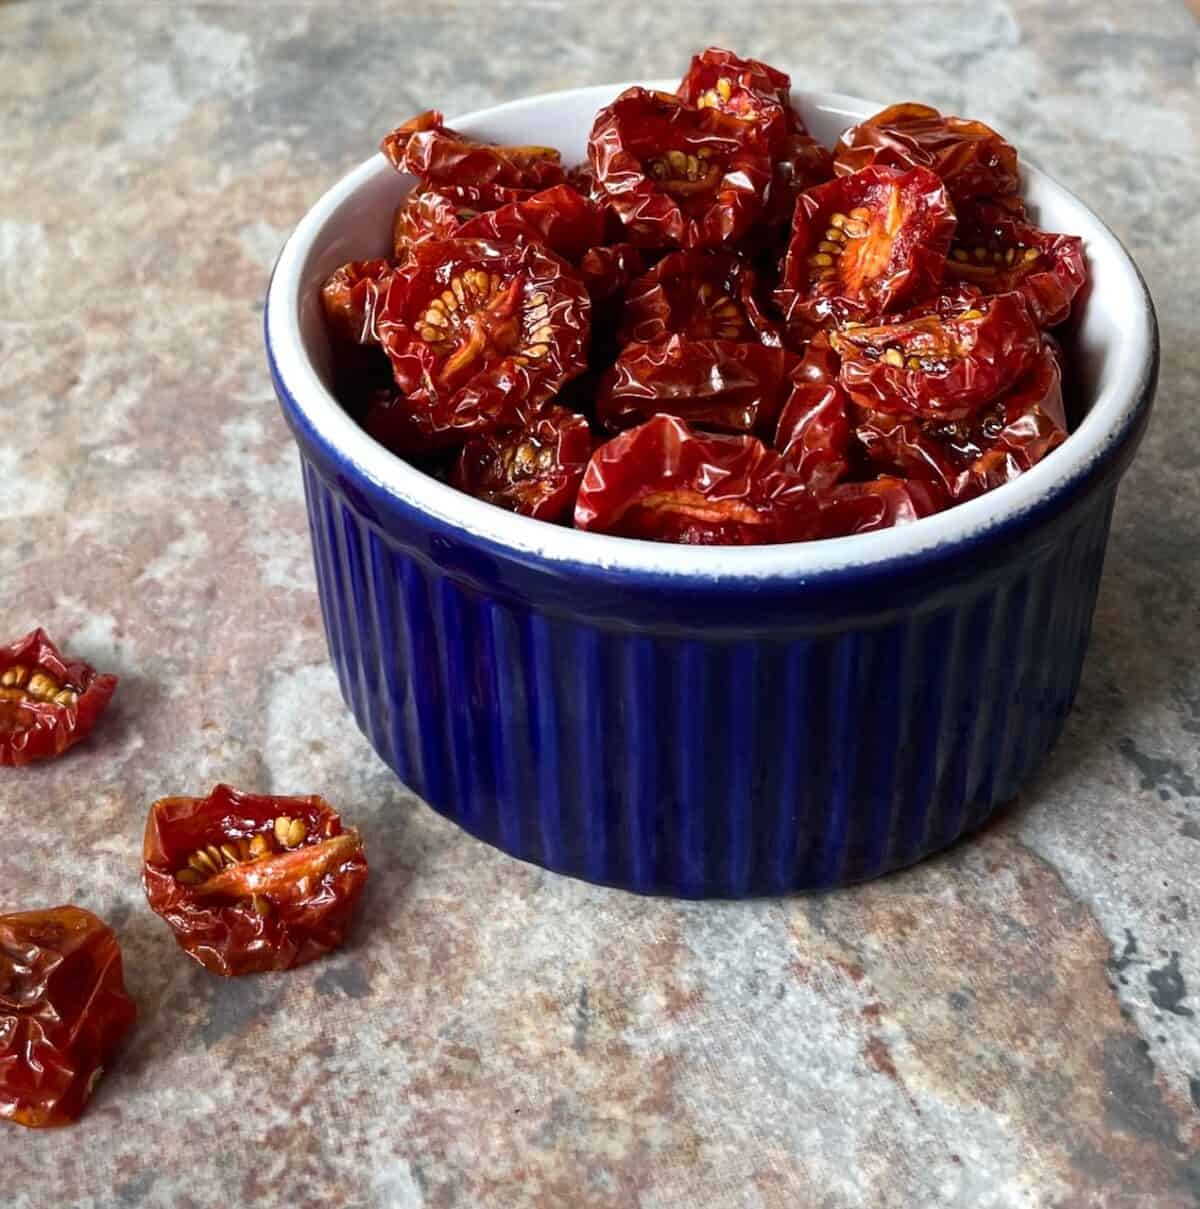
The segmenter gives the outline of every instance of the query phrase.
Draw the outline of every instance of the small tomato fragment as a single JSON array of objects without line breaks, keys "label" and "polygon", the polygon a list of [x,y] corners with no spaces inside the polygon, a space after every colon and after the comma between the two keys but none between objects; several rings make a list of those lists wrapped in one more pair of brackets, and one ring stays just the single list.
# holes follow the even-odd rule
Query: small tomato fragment
[{"label": "small tomato fragment", "polygon": [[456,186],[497,186],[538,190],[562,183],[565,179],[559,152],[553,148],[537,146],[503,146],[476,141],[445,126],[441,112],[430,109],[390,132],[382,141],[381,150],[397,170],[415,175],[425,183]]},{"label": "small tomato fragment", "polygon": [[824,491],[844,478],[850,467],[852,430],[847,412],[848,399],[839,382],[840,362],[825,333],[818,333],[790,373],[790,389],[776,428],[774,443],[784,462],[810,489]]},{"label": "small tomato fragment", "polygon": [[934,296],[943,273],[956,219],[941,181],[923,167],[904,172],[875,166],[812,188],[798,198],[780,283],[774,298],[788,321],[798,320],[820,326],[832,321],[868,321]]},{"label": "small tomato fragment", "polygon": [[125,990],[121,951],[113,930],[92,913],[73,905],[50,909],[0,915],[0,1118],[30,1127],[60,1126],[80,1116],[95,1087],[136,1018],[136,1006]]},{"label": "small tomato fragment", "polygon": [[847,536],[907,524],[942,510],[947,504],[945,493],[936,483],[911,480],[889,475],[881,475],[869,481],[841,483],[820,498],[821,537]]},{"label": "small tomato fragment", "polygon": [[845,329],[835,337],[842,360],[840,383],[857,405],[874,410],[893,411],[950,420],[967,416],[1016,382],[1032,364],[1042,341],[1021,295],[1013,292],[977,299],[955,317],[944,318],[934,312],[902,322]]},{"label": "small tomato fragment", "polygon": [[602,207],[564,183],[478,215],[465,223],[457,234],[459,238],[477,238],[517,244],[538,242],[570,261],[578,261],[590,249],[604,242],[606,217]]},{"label": "small tomato fragment", "polygon": [[872,463],[906,476],[912,481],[930,481],[957,503],[1017,478],[1068,437],[1061,387],[1061,370],[1055,345],[1045,339],[1029,372],[1011,389],[965,419],[937,420],[863,409],[857,413],[856,433]]},{"label": "small tomato fragment", "polygon": [[632,343],[625,346],[601,382],[595,404],[597,418],[609,429],[629,427],[660,413],[676,416],[700,427],[733,432],[771,432],[789,385],[787,375],[795,356],[787,351],[753,342],[722,339],[700,340],[675,333],[651,343]]},{"label": "small tomato fragment", "polygon": [[675,332],[697,340],[755,341],[780,348],[780,334],[762,311],[755,294],[755,273],[741,257],[727,252],[679,251],[662,258],[650,271],[629,285],[618,334],[619,343],[650,343]]},{"label": "small tomato fragment", "polygon": [[153,803],[146,827],[143,854],[143,884],[151,909],[167,922],[181,948],[212,973],[228,976],[290,968],[311,961],[340,944],[367,879],[367,864],[358,831],[343,831],[339,815],[320,797],[277,797],[242,793],[221,784],[206,798],[166,798]]},{"label": "small tomato fragment", "polygon": [[640,249],[628,242],[591,247],[580,260],[578,271],[588,290],[593,304],[604,302],[623,294],[631,282],[646,271],[646,258]]},{"label": "small tomato fragment", "polygon": [[1019,185],[1016,149],[985,123],[944,115],[932,107],[914,103],[895,104],[844,132],[834,151],[834,167],[839,175],[850,174],[872,165],[903,169],[922,167],[933,172],[942,179],[955,205],[980,196],[999,196],[1016,192]]},{"label": "small tomato fragment", "polygon": [[1082,241],[1079,237],[1043,232],[1025,221],[1022,207],[1005,206],[989,201],[961,207],[954,245],[951,249],[946,271],[948,279],[975,285],[988,294],[1016,290],[1024,296],[1034,320],[1043,328],[1053,327],[1068,318],[1074,298],[1088,278]]},{"label": "small tomato fragment", "polygon": [[553,405],[527,427],[503,434],[483,434],[468,438],[456,463],[451,483],[462,491],[513,512],[556,523],[569,517],[586,464],[592,451],[593,439],[587,418]]},{"label": "small tomato fragment", "polygon": [[589,159],[598,185],[625,226],[629,239],[646,246],[706,247],[732,242],[743,235],[762,209],[771,169],[768,145],[757,128],[712,108],[696,109],[672,95],[633,86],[598,114],[589,139]]},{"label": "small tomato fragment", "polygon": [[727,50],[712,46],[694,57],[676,93],[687,105],[697,108],[712,108],[757,127],[772,144],[793,132],[803,132],[803,126],[790,103],[790,76],[760,61],[742,58]]},{"label": "small tomato fragment", "polygon": [[379,334],[404,397],[396,397],[385,415],[373,407],[365,420],[369,432],[398,452],[422,452],[459,443],[470,433],[518,426],[586,366],[591,304],[585,286],[565,262],[535,242],[522,246],[479,240],[454,239],[421,244],[394,274],[378,315]]},{"label": "small tomato fragment", "polygon": [[43,629],[39,628],[7,647],[0,648],[0,765],[20,766],[41,758],[58,756],[88,736],[111,699],[118,682],[115,675],[99,674],[87,662],[65,660]]},{"label": "small tomato fragment", "polygon": [[410,248],[432,239],[443,239],[457,236],[463,225],[482,214],[533,196],[530,190],[489,186],[419,185],[403,197],[393,216],[393,248],[395,256],[401,260],[406,258]]},{"label": "small tomato fragment", "polygon": [[328,323],[336,337],[347,343],[366,345],[378,344],[379,339],[375,324],[376,314],[380,298],[385,293],[394,265],[389,259],[379,259],[350,262],[340,267],[326,279],[321,292],[322,302]]}]

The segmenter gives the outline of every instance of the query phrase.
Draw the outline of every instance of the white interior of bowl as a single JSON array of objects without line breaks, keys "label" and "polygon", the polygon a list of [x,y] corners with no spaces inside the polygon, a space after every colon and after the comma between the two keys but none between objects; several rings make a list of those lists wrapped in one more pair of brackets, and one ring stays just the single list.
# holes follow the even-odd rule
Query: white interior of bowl
[{"label": "white interior of bowl", "polygon": [[[797,577],[919,553],[975,535],[1030,508],[1085,471],[1103,453],[1137,402],[1150,368],[1154,341],[1152,312],[1135,268],[1115,237],[1077,198],[1036,168],[1024,167],[1024,191],[1042,228],[1084,237],[1092,286],[1078,329],[1073,366],[1088,412],[1066,443],[1027,473],[984,496],[915,523],[878,532],[814,542],[760,547],[685,547],[592,534],[516,516],[444,485],[405,463],[366,434],[329,392],[329,350],[319,300],[319,285],[332,270],[346,261],[381,255],[389,249],[391,212],[412,181],[396,173],[379,153],[337,182],[309,211],[285,245],[278,262],[268,298],[268,337],[280,376],[306,418],[359,471],[397,497],[438,519],[532,556],[653,573],[719,577]],[[531,97],[449,120],[452,127],[496,142],[545,144],[560,147],[567,163],[583,159],[594,114],[626,85],[608,85]],[[800,93],[794,102],[813,135],[831,147],[843,128],[879,110],[883,105],[829,93]],[[649,86],[673,89],[674,84],[660,81]]]}]

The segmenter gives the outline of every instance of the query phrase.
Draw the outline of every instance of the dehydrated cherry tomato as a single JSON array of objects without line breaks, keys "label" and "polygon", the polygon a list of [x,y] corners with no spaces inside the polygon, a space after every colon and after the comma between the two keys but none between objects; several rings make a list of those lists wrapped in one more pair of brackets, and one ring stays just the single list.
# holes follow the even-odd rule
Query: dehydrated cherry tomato
[{"label": "dehydrated cherry tomato", "polygon": [[812,188],[798,197],[780,285],[774,297],[789,322],[797,320],[818,325],[835,321],[867,321],[936,295],[954,230],[954,213],[941,181],[923,167],[904,172],[882,167],[871,167]]},{"label": "dehydrated cherry tomato", "polygon": [[539,242],[568,260],[577,261],[589,250],[603,241],[605,234],[605,213],[602,207],[564,183],[481,214],[465,223],[457,236],[461,238],[478,238],[511,243]]},{"label": "dehydrated cherry tomato", "polygon": [[967,418],[952,421],[922,419],[895,413],[863,410],[858,413],[856,433],[872,462],[917,480],[930,480],[957,502],[977,495],[1019,476],[1065,440],[1067,431],[1062,394],[1059,358],[1051,341],[1044,341],[1032,368],[1013,388]]},{"label": "dehydrated cherry tomato", "polygon": [[651,343],[675,332],[697,340],[754,341],[780,348],[780,335],[772,322],[764,315],[755,295],[755,273],[745,261],[733,253],[696,250],[671,253],[629,286],[618,335],[619,343]]},{"label": "dehydrated cherry tomato", "polygon": [[617,535],[688,544],[759,544],[818,536],[820,531],[820,507],[796,476],[786,471],[778,454],[753,437],[697,433],[677,417],[659,415],[598,447],[589,462],[575,505],[575,525],[580,528]]},{"label": "dehydrated cherry tomato", "polygon": [[602,378],[595,404],[597,418],[610,429],[629,427],[659,413],[677,416],[695,425],[729,431],[770,433],[789,386],[788,373],[795,358],[789,351],[756,343],[722,339],[696,340],[677,333],[651,343],[631,343],[622,349],[612,369]]},{"label": "dehydrated cherry tomato", "polygon": [[484,213],[522,200],[533,195],[531,190],[488,186],[417,186],[403,198],[393,216],[393,247],[396,258],[405,259],[411,247],[429,240],[456,237],[464,224]]},{"label": "dehydrated cherry tomato", "polygon": [[786,464],[813,490],[823,490],[842,480],[850,466],[852,430],[847,412],[848,399],[839,382],[840,360],[830,345],[827,333],[819,333],[810,343],[803,357],[792,370],[790,376],[791,389],[779,418],[774,444]]},{"label": "dehydrated cherry tomato", "polygon": [[881,475],[872,480],[839,484],[820,498],[820,537],[847,536],[910,523],[942,510],[947,504],[945,493],[936,483],[908,480],[888,475]]},{"label": "dehydrated cherry tomato", "polygon": [[0,765],[20,766],[41,758],[57,756],[88,736],[111,699],[118,682],[116,675],[100,674],[85,661],[66,661],[41,628],[0,650]]},{"label": "dehydrated cherry tomato", "polygon": [[803,131],[803,126],[790,103],[790,77],[785,73],[753,59],[743,59],[729,51],[713,46],[694,56],[676,94],[688,105],[698,108],[708,107],[757,126],[772,143],[795,131]]},{"label": "dehydrated cherry tomato", "polygon": [[947,266],[947,278],[970,283],[989,293],[1017,290],[1024,296],[1035,321],[1044,328],[1063,322],[1070,314],[1072,302],[1087,277],[1082,241],[1079,237],[1043,232],[1024,220],[1023,207],[1005,206],[988,201],[960,207],[959,223]]},{"label": "dehydrated cherry tomato", "polygon": [[526,428],[503,434],[486,434],[468,438],[456,463],[452,483],[462,491],[514,512],[555,523],[569,516],[582,476],[594,444],[587,418],[553,405]]},{"label": "dehydrated cherry tomato", "polygon": [[351,262],[340,267],[327,278],[322,288],[322,301],[327,319],[336,335],[346,342],[364,345],[377,344],[379,339],[375,324],[376,313],[380,297],[385,293],[393,268],[393,263],[386,258]]},{"label": "dehydrated cherry tomato", "polygon": [[390,133],[382,140],[381,150],[397,170],[409,173],[428,183],[458,186],[496,186],[535,189],[543,189],[563,182],[565,178],[558,150],[540,146],[503,146],[479,142],[446,127],[441,112],[431,110],[420,114]]},{"label": "dehydrated cherry tomato", "polygon": [[954,204],[978,197],[1015,193],[1019,185],[1016,149],[984,123],[945,115],[930,106],[913,103],[895,104],[844,132],[834,151],[834,166],[839,174],[850,174],[872,165],[905,169],[915,167],[927,168],[941,177]]},{"label": "dehydrated cherry tomato", "polygon": [[943,318],[935,312],[904,322],[846,329],[835,337],[842,360],[840,382],[856,404],[869,408],[951,420],[966,416],[1011,386],[1031,366],[1040,346],[1040,335],[1020,294],[1012,292],[978,299],[954,318]]},{"label": "dehydrated cherry tomato", "polygon": [[221,784],[206,798],[165,798],[152,804],[144,839],[143,885],[151,908],[168,923],[182,949],[213,973],[229,975],[288,969],[317,958],[341,942],[367,878],[367,865],[358,831],[343,831],[339,815],[320,797],[280,797],[245,794]]},{"label": "dehydrated cherry tomato", "polygon": [[536,243],[520,246],[477,240],[454,239],[423,244],[413,249],[409,261],[395,271],[378,315],[378,328],[398,385],[404,393],[384,415],[375,407],[366,419],[370,432],[399,452],[418,452],[460,443],[473,432],[520,426],[569,379],[586,369],[591,304],[585,286],[565,262]]},{"label": "dehydrated cherry tomato", "polygon": [[93,914],[73,905],[0,916],[0,1118],[31,1127],[59,1126],[77,1119],[136,1017],[136,1006],[124,987],[121,952],[114,931]]},{"label": "dehydrated cherry tomato", "polygon": [[633,240],[647,246],[713,247],[739,239],[761,211],[771,171],[768,145],[758,128],[712,108],[696,109],[670,94],[631,87],[598,114],[589,139],[589,157],[597,182]]}]

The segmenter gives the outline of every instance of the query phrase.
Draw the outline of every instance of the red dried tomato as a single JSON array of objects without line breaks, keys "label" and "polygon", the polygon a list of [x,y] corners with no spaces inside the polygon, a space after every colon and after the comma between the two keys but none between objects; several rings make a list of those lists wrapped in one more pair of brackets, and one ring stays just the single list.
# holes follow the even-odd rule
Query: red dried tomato
[{"label": "red dried tomato", "polygon": [[596,416],[609,429],[627,428],[659,413],[677,416],[697,426],[733,432],[771,432],[789,387],[788,373],[795,358],[789,351],[756,343],[722,339],[699,341],[677,333],[651,343],[631,343],[622,349],[613,367],[602,379],[595,402]]},{"label": "red dried tomato", "polygon": [[901,473],[914,481],[929,480],[942,489],[957,503],[1009,481],[1030,468],[1068,436],[1062,395],[1059,357],[1052,343],[1045,339],[1030,371],[1011,389],[967,418],[952,421],[921,419],[900,414],[866,410],[859,411],[855,430],[870,459],[877,465]]},{"label": "red dried tomato", "polygon": [[631,282],[646,272],[646,258],[642,250],[630,243],[623,242],[604,246],[591,247],[579,262],[578,272],[588,289],[593,304],[606,301],[624,293]]},{"label": "red dried tomato", "polygon": [[393,216],[393,247],[396,257],[402,260],[406,258],[411,247],[429,240],[456,237],[464,224],[484,213],[534,196],[531,190],[488,186],[418,186],[403,197]]},{"label": "red dried tomato", "polygon": [[539,242],[568,260],[575,261],[604,240],[606,217],[604,209],[569,186],[562,184],[481,214],[465,223],[458,233],[459,238],[476,238],[512,243]]},{"label": "red dried tomato", "polygon": [[676,332],[696,340],[729,340],[757,342],[780,348],[781,340],[775,325],[765,316],[756,298],[754,270],[735,253],[698,251],[672,252],[629,287],[618,333],[619,343],[650,343]]},{"label": "red dried tomato", "polygon": [[322,288],[322,301],[327,319],[336,337],[346,342],[364,345],[379,344],[375,321],[380,297],[385,293],[394,267],[392,261],[381,258],[351,262],[340,267],[327,278]]},{"label": "red dried tomato", "polygon": [[1082,239],[1078,237],[1044,232],[1025,221],[1022,207],[1004,206],[989,201],[960,207],[958,228],[947,265],[947,278],[973,284],[989,294],[1017,290],[1024,296],[1031,314],[1042,328],[1052,327],[1068,318],[1074,298],[1087,279]]},{"label": "red dried tomato", "polygon": [[543,189],[563,182],[565,178],[558,150],[540,146],[502,146],[476,141],[445,126],[441,112],[431,110],[418,115],[383,138],[380,148],[397,170],[415,175],[426,183],[457,186],[497,186],[528,189]]},{"label": "red dried tomato", "polygon": [[757,60],[741,58],[729,51],[713,46],[694,56],[676,94],[688,105],[697,108],[713,108],[727,115],[755,125],[772,144],[793,132],[803,132],[803,126],[790,101],[790,76]]},{"label": "red dried tomato", "polygon": [[870,481],[841,483],[820,498],[820,537],[848,536],[906,524],[942,510],[947,503],[944,491],[935,483],[882,475]]},{"label": "red dried tomato", "polygon": [[818,536],[820,528],[819,506],[803,484],[783,467],[779,455],[754,437],[697,433],[679,418],[661,414],[597,447],[588,465],[575,505],[575,525],[579,528],[623,536],[688,544],[760,544]]},{"label": "red dried tomato", "polygon": [[931,418],[952,420],[967,416],[1016,382],[1032,364],[1040,346],[1040,336],[1021,295],[1014,292],[978,299],[952,319],[934,313],[897,323],[847,329],[837,335],[837,346],[842,358],[840,382],[855,403],[868,409],[901,412]]},{"label": "red dried tomato", "polygon": [[403,395],[384,415],[374,407],[367,420],[369,431],[398,451],[417,452],[460,443],[470,433],[519,426],[571,378],[585,369],[591,308],[586,288],[565,262],[536,243],[520,246],[477,240],[454,239],[422,244],[413,250],[408,262],[395,271],[378,316],[378,329]]},{"label": "red dried tomato", "polygon": [[74,905],[0,916],[0,1118],[30,1127],[62,1126],[81,1115],[96,1085],[136,1018],[137,1010],[124,985],[121,953],[114,931],[95,915]]},{"label": "red dried tomato", "polygon": [[0,765],[20,766],[41,758],[58,756],[89,735],[111,698],[119,681],[115,675],[101,674],[86,662],[65,660],[43,629],[38,628],[13,644],[0,649]]},{"label": "red dried tomato", "polygon": [[779,418],[774,443],[786,466],[814,491],[822,491],[840,481],[850,469],[852,430],[847,412],[848,400],[839,383],[840,360],[832,348],[826,333],[819,333],[808,346],[804,356],[792,370],[790,376],[791,389]]},{"label": "red dried tomato", "polygon": [[367,864],[357,830],[343,831],[339,815],[320,797],[280,797],[245,794],[221,784],[206,798],[165,798],[152,804],[144,839],[143,885],[151,908],[168,923],[182,949],[214,974],[229,975],[287,969],[311,961],[340,944],[367,879]]},{"label": "red dried tomato", "polygon": [[1000,196],[1017,192],[1019,182],[1016,149],[984,123],[945,115],[931,107],[914,103],[895,104],[843,133],[834,151],[834,167],[839,174],[850,174],[872,165],[905,169],[923,166],[941,177],[955,205],[977,197]]},{"label": "red dried tomato", "polygon": [[808,190],[798,198],[781,281],[774,298],[788,320],[823,325],[831,321],[867,321],[934,296],[942,276],[954,229],[954,214],[941,181],[927,169],[917,168],[905,172],[874,166]]},{"label": "red dried tomato", "polygon": [[513,512],[553,522],[569,518],[583,472],[592,451],[593,439],[587,418],[553,405],[526,428],[503,434],[485,434],[469,438],[456,461],[452,482],[458,489]]},{"label": "red dried tomato", "polygon": [[697,109],[669,94],[630,87],[598,115],[589,138],[589,159],[598,184],[627,229],[629,238],[645,246],[703,247],[730,243],[743,235],[762,209],[771,170],[768,144],[756,127],[709,108]]}]

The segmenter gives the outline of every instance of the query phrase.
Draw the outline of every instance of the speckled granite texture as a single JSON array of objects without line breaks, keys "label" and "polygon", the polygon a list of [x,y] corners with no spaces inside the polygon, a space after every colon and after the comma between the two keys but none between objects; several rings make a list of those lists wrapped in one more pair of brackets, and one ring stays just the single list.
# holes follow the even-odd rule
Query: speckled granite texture
[{"label": "speckled granite texture", "polygon": [[[0,1202],[9,1209],[369,1206],[373,1209],[910,1209],[1182,1209],[1200,1204],[1200,549],[1198,24],[1183,2],[693,4],[441,3],[0,4],[0,611],[6,639],[42,622],[68,647],[124,677],[114,708],[94,742],[59,762],[0,777],[0,910],[74,900],[117,926],[142,1014],[136,1034],[84,1120],[67,1135],[0,1127]],[[295,454],[270,392],[260,340],[261,300],[275,251],[305,208],[395,120],[432,103],[452,113],[538,90],[682,71],[687,52],[713,40],[794,68],[799,82],[890,100],[920,98],[993,122],[1095,207],[1140,261],[1160,310],[1165,355],[1157,418],[1119,503],[1089,661],[1067,737],[1026,797],[980,838],[901,876],[845,893],[742,905],[645,901],[542,874],[461,835],[402,790],[352,726],[325,658]],[[160,794],[202,791],[221,778],[255,790],[326,793],[364,830],[374,865],[364,916],[345,952],[292,975],[219,982],[183,957],[143,902],[136,872],[145,807]]]}]

